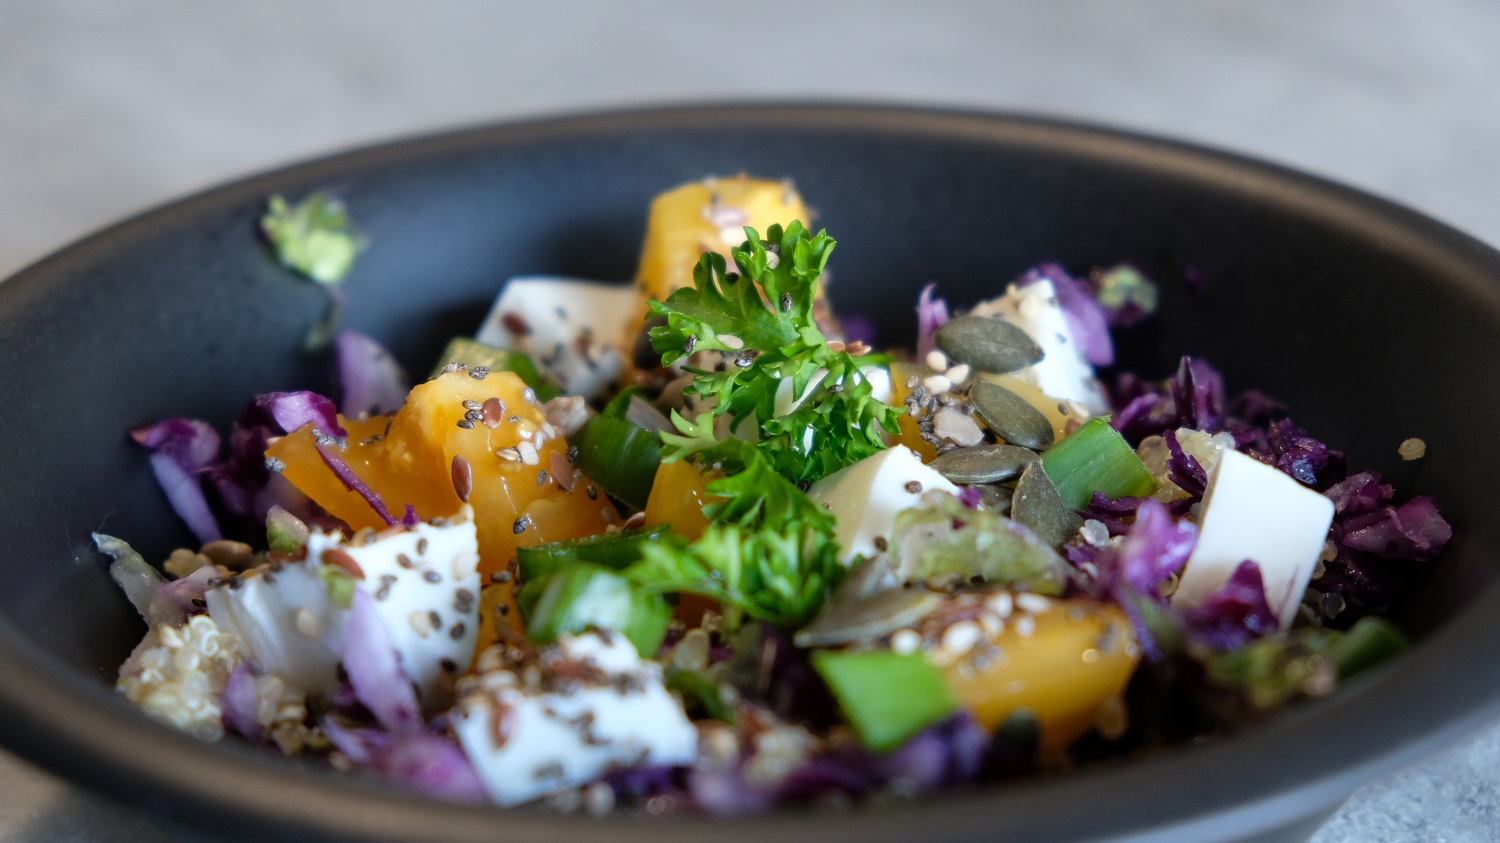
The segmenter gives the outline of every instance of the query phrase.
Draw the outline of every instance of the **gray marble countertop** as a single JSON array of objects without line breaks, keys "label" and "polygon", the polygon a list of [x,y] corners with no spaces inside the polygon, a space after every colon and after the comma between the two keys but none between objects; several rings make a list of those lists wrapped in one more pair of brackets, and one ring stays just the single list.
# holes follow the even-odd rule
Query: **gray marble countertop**
[{"label": "gray marble countertop", "polygon": [[[1500,156],[1500,5],[1489,0],[1260,0],[1256,2],[1083,0],[1063,3],[929,2],[764,2],[747,6],[664,0],[536,4],[273,0],[239,4],[162,0],[0,0],[0,277],[97,227],[168,199],[276,164],[375,140],[515,117],[630,104],[753,98],[848,98],[1019,110],[1100,122],[1217,145],[1302,168],[1403,202],[1491,243],[1500,243],[1495,177]],[[1455,748],[1360,790],[1314,839],[1318,843],[1361,841],[1480,843],[1500,836],[1500,723]],[[108,803],[0,752],[0,839],[19,841],[158,841],[169,837],[126,807]]]}]

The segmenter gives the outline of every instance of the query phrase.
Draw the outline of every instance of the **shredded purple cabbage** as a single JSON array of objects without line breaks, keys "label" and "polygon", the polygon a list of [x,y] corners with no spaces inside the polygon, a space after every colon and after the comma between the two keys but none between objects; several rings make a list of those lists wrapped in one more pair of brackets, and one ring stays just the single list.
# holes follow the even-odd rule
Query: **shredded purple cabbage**
[{"label": "shredded purple cabbage", "polygon": [[263,729],[257,717],[257,699],[254,673],[248,662],[242,662],[231,672],[220,700],[224,724],[253,742],[259,742],[263,736]]},{"label": "shredded purple cabbage", "polygon": [[1419,568],[1410,563],[1427,563],[1441,553],[1451,539],[1452,529],[1429,496],[1418,496],[1399,506],[1393,505],[1394,489],[1372,472],[1361,472],[1329,487],[1325,493],[1335,504],[1335,515],[1330,535],[1335,557],[1325,562],[1323,573],[1312,585],[1321,592],[1341,595],[1358,610],[1349,617],[1380,608],[1398,596]]},{"label": "shredded purple cabbage", "polygon": [[469,760],[460,748],[442,737],[421,730],[395,734],[373,729],[361,729],[341,725],[332,718],[325,718],[323,725],[330,742],[354,763],[374,769],[407,787],[427,795],[453,802],[475,803],[487,800],[487,792]]},{"label": "shredded purple cabbage", "polygon": [[1111,536],[1121,536],[1128,532],[1130,525],[1133,521],[1137,510],[1145,499],[1141,497],[1127,496],[1111,499],[1101,492],[1095,491],[1084,511],[1084,518],[1098,521],[1104,524]]},{"label": "shredded purple cabbage", "polygon": [[1270,423],[1266,430],[1266,444],[1263,449],[1247,448],[1253,455],[1263,459],[1303,484],[1316,489],[1324,489],[1345,475],[1343,454],[1330,448],[1324,443],[1309,436],[1288,418]]},{"label": "shredded purple cabbage", "polygon": [[1150,435],[1164,435],[1168,431],[1184,427],[1215,433],[1224,429],[1226,404],[1222,377],[1205,361],[1183,356],[1175,375],[1162,384],[1152,384],[1130,373],[1123,374],[1117,381],[1115,392],[1116,412],[1110,423],[1134,446]]},{"label": "shredded purple cabbage", "polygon": [[342,657],[350,684],[359,700],[371,713],[382,727],[394,734],[402,734],[422,729],[423,721],[415,690],[400,668],[399,660],[388,630],[376,611],[373,598],[362,589],[354,589]]},{"label": "shredded purple cabbage", "polygon": [[923,731],[889,754],[872,756],[868,759],[869,767],[883,780],[905,779],[925,791],[934,791],[974,782],[983,771],[992,742],[990,734],[966,711],[962,711]]},{"label": "shredded purple cabbage", "polygon": [[1169,479],[1195,500],[1201,500],[1206,493],[1208,482],[1207,473],[1200,463],[1194,456],[1186,454],[1179,441],[1175,430],[1168,430],[1163,437],[1168,449],[1167,467]]},{"label": "shredded purple cabbage", "polygon": [[936,283],[928,283],[921,291],[917,305],[918,326],[916,352],[919,358],[924,356],[935,348],[933,337],[938,328],[951,319],[949,308],[945,300],[934,296]]},{"label": "shredded purple cabbage", "polygon": [[1182,615],[1190,639],[1216,650],[1229,650],[1238,648],[1258,638],[1278,631],[1278,619],[1266,600],[1260,566],[1252,560],[1245,560],[1237,567],[1225,584],[1206,601]]},{"label": "shredded purple cabbage", "polygon": [[404,404],[409,388],[409,379],[404,371],[389,352],[374,340],[348,329],[340,332],[335,342],[342,395],[342,414],[347,418],[395,412]]},{"label": "shredded purple cabbage", "polygon": [[206,594],[210,587],[210,582],[219,576],[216,569],[211,566],[204,566],[186,577],[163,583],[157,587],[157,594],[178,608],[186,616],[203,612]]},{"label": "shredded purple cabbage", "polygon": [[1015,282],[1019,288],[1044,280],[1051,282],[1075,343],[1080,347],[1087,362],[1097,366],[1108,366],[1114,363],[1114,350],[1109,328],[1109,317],[1104,308],[1098,301],[1089,285],[1072,277],[1059,264],[1047,263],[1032,269]]},{"label": "shredded purple cabbage", "polygon": [[978,510],[982,499],[982,494],[978,488],[974,486],[960,486],[957,497],[960,503],[965,507],[971,510]]},{"label": "shredded purple cabbage", "polygon": [[205,495],[202,478],[219,459],[220,437],[207,422],[185,418],[172,418],[130,431],[130,436],[139,444],[152,450],[150,461],[154,475],[173,509],[199,540],[203,544],[222,539],[222,533]]},{"label": "shredded purple cabbage", "polygon": [[257,396],[255,401],[281,428],[284,433],[293,433],[311,422],[315,431],[331,436],[342,437],[348,434],[340,423],[335,405],[330,399],[310,391],[268,393]]},{"label": "shredded purple cabbage", "polygon": [[760,785],[745,776],[745,758],[725,767],[684,771],[659,767],[616,774],[610,781],[618,794],[632,799],[674,793],[679,801],[688,802],[705,812],[722,817],[760,812],[786,802],[805,802],[830,793],[859,797],[895,781],[928,793],[973,782],[985,772],[992,748],[991,735],[966,712],[961,712],[924,730],[888,754],[873,753],[853,744],[815,755],[774,785]]},{"label": "shredded purple cabbage", "polygon": [[386,506],[380,496],[363,481],[343,459],[333,447],[318,444],[315,448],[324,464],[330,469],[345,488],[360,495],[385,524],[392,525],[399,523]]},{"label": "shredded purple cabbage", "polygon": [[1129,525],[1118,542],[1104,545],[1069,545],[1063,549],[1069,561],[1087,574],[1092,567],[1092,574],[1083,589],[1098,599],[1108,599],[1120,606],[1129,618],[1144,652],[1153,660],[1159,660],[1163,653],[1144,622],[1139,601],[1146,600],[1159,605],[1166,604],[1161,588],[1168,579],[1181,571],[1196,544],[1197,528],[1191,521],[1175,519],[1165,504],[1150,498],[1140,499],[1134,522]]},{"label": "shredded purple cabbage", "polygon": [[860,342],[872,346],[876,344],[877,334],[874,322],[865,314],[852,313],[840,316],[840,327],[843,338],[848,342]]}]

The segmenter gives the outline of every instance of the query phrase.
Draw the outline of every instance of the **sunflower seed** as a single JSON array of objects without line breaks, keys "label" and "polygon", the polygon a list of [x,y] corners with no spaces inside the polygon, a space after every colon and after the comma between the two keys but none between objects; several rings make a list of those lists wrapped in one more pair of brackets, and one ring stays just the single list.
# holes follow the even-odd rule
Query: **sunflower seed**
[{"label": "sunflower seed", "polygon": [[989,484],[1009,481],[1021,475],[1024,470],[1039,459],[1035,453],[1027,449],[1008,445],[983,444],[973,447],[953,450],[934,460],[929,466],[953,482],[968,485]]},{"label": "sunflower seed", "polygon": [[1035,364],[1043,358],[1044,352],[1021,328],[1000,318],[978,316],[963,316],[951,320],[938,329],[934,338],[937,345],[954,361],[970,364],[974,369],[999,374],[1016,371]]},{"label": "sunflower seed", "polygon": [[1006,442],[1034,450],[1042,450],[1053,445],[1054,433],[1052,424],[1042,412],[1013,392],[1000,386],[986,382],[977,384],[970,390],[969,399],[974,407],[975,412],[989,429]]}]

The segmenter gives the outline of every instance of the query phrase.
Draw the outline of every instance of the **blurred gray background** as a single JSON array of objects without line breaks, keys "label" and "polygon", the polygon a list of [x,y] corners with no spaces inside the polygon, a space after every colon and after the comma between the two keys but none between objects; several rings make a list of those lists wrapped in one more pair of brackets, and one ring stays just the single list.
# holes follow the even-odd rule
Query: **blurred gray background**
[{"label": "blurred gray background", "polygon": [[[0,277],[123,215],[283,162],[377,140],[511,118],[635,104],[763,98],[872,100],[1016,110],[1100,122],[1229,148],[1327,176],[1412,206],[1493,244],[1500,244],[1500,3],[1493,0],[1256,0],[1252,2],[830,2],[725,4],[663,0],[534,3],[470,2],[189,2],[185,0],[0,0]],[[1493,726],[1457,748],[1360,791],[1316,838],[1317,843],[1400,841],[1479,843],[1500,837],[1500,727]],[[125,808],[105,803],[0,752],[0,839],[23,841],[162,841],[168,837]]]}]

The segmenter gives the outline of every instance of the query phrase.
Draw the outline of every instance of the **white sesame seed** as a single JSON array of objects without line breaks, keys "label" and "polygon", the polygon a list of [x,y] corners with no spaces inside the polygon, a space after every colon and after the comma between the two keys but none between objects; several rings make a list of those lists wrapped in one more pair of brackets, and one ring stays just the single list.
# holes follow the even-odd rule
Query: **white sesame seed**
[{"label": "white sesame seed", "polygon": [[779,266],[779,256],[777,253],[768,251],[766,254],[766,262],[768,268],[774,270]]},{"label": "white sesame seed", "polygon": [[1107,526],[1100,521],[1093,519],[1089,519],[1084,521],[1079,534],[1087,544],[1098,548],[1108,541],[1110,537]]},{"label": "white sesame seed", "polygon": [[978,624],[971,621],[961,621],[949,627],[944,633],[942,640],[942,647],[955,655],[961,655],[967,653],[982,638],[982,632]]},{"label": "white sesame seed", "polygon": [[584,788],[584,806],[587,813],[594,817],[604,817],[612,811],[615,803],[614,791],[609,785],[603,782],[595,782]]},{"label": "white sesame seed", "polygon": [[516,447],[522,463],[529,466],[539,464],[539,457],[537,449],[533,443],[524,439]]},{"label": "white sesame seed", "polygon": [[430,630],[430,622],[426,612],[418,610],[409,613],[408,618],[409,625],[415,634],[420,638],[424,639],[428,637]]},{"label": "white sesame seed", "polygon": [[1051,607],[1052,601],[1044,596],[1028,592],[1020,594],[1015,597],[1016,605],[1025,612],[1036,614],[1048,611]]},{"label": "white sesame seed", "polygon": [[953,384],[961,384],[968,380],[971,370],[969,364],[961,364],[947,370],[946,375]]},{"label": "white sesame seed", "polygon": [[1000,591],[987,599],[986,606],[994,615],[1002,621],[1009,618],[1013,611],[1014,599],[1010,591]]},{"label": "white sesame seed", "polygon": [[891,636],[891,648],[893,652],[903,655],[909,654],[917,651],[921,644],[921,636],[912,629],[900,629]]},{"label": "white sesame seed", "polygon": [[1003,632],[1004,626],[1003,621],[993,614],[989,612],[982,612],[977,616],[977,620],[986,637],[992,639],[999,636]]},{"label": "white sesame seed", "polygon": [[942,393],[950,391],[953,385],[951,380],[947,377],[943,375],[933,375],[926,378],[922,381],[923,386],[929,391],[935,393]]},{"label": "white sesame seed", "polygon": [[744,348],[744,341],[740,338],[736,336],[728,334],[719,334],[717,337],[718,342],[727,348],[733,350],[740,350]]},{"label": "white sesame seed", "polygon": [[511,447],[507,447],[496,450],[496,455],[503,460],[511,462],[515,462],[520,460],[520,454],[517,448]]},{"label": "white sesame seed", "polygon": [[296,631],[305,638],[311,639],[317,637],[320,631],[320,624],[316,616],[307,607],[299,607],[294,614],[293,620]]},{"label": "white sesame seed", "polygon": [[1015,621],[1014,627],[1018,635],[1022,637],[1030,637],[1035,631],[1035,621],[1033,617],[1029,615],[1024,615]]},{"label": "white sesame seed", "polygon": [[928,368],[938,373],[944,372],[948,369],[949,363],[947,356],[940,350],[935,349],[928,352],[925,358],[925,362]]}]

